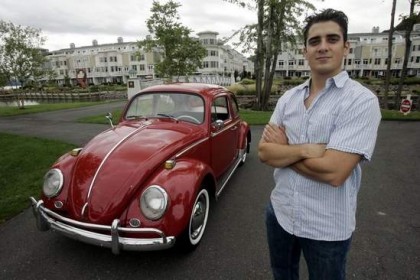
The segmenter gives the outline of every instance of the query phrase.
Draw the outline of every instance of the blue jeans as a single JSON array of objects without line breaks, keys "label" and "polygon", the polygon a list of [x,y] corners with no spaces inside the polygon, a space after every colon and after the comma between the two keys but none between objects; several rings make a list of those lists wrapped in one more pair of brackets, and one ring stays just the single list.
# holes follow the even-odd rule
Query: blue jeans
[{"label": "blue jeans", "polygon": [[279,280],[295,280],[299,279],[299,262],[302,251],[307,264],[309,277],[310,280],[341,280],[345,279],[345,275],[346,257],[350,247],[351,238],[343,241],[321,241],[298,237],[287,232],[281,227],[276,218],[274,212],[271,201],[266,210],[266,219],[267,235],[270,254],[270,258],[274,279]]}]

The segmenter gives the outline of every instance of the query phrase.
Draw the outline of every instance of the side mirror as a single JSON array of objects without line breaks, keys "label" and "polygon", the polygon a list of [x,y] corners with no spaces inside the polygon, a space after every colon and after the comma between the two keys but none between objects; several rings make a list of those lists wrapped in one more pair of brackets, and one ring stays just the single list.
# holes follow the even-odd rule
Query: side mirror
[{"label": "side mirror", "polygon": [[215,131],[217,131],[223,128],[224,127],[224,123],[223,120],[219,120],[220,119],[216,120],[216,121],[212,123],[212,129]]},{"label": "side mirror", "polygon": [[108,120],[112,128],[114,128],[113,121],[113,116],[111,112],[108,112],[106,116],[105,116]]}]

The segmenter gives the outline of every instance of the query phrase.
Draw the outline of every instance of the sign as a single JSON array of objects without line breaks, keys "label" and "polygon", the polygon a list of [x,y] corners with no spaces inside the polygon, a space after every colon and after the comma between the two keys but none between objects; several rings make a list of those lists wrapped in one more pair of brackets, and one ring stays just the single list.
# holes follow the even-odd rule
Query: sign
[{"label": "sign", "polygon": [[400,108],[400,112],[406,115],[409,113],[410,113],[412,105],[411,95],[408,95],[407,98],[402,100],[401,103]]}]

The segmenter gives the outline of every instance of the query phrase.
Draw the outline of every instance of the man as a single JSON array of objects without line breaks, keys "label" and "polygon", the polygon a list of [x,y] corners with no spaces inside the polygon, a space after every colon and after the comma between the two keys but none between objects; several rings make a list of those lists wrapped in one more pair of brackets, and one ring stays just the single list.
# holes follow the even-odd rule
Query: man
[{"label": "man", "polygon": [[347,16],[341,11],[327,9],[306,19],[306,25],[304,29],[304,55],[311,69],[311,78],[303,84],[288,91],[279,99],[269,124],[265,128],[259,146],[259,156],[261,161],[275,168],[274,173],[275,187],[272,192],[266,214],[267,234],[272,268],[275,279],[298,279],[300,255],[302,251],[308,267],[309,279],[345,279],[345,269],[346,259],[355,225],[355,216],[358,192],[361,180],[361,161],[370,160],[374,149],[381,116],[377,96],[357,82],[350,79],[346,71],[342,70],[343,58],[348,54],[350,46],[347,40]]}]

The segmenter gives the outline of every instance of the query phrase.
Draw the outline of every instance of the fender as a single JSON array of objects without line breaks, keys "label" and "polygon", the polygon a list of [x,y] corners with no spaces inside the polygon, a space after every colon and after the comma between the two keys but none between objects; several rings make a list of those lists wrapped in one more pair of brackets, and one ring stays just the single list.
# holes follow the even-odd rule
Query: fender
[{"label": "fender", "polygon": [[[152,227],[157,228],[163,231],[168,235],[176,236],[180,235],[187,225],[189,221],[193,203],[205,177],[209,175],[213,178],[213,182],[216,180],[210,167],[202,162],[190,158],[178,159],[175,166],[172,170],[161,169],[143,186],[142,191],[151,185],[158,185],[164,188],[168,194],[168,205],[165,213],[162,218],[156,221],[151,221],[144,217],[140,209],[139,200],[143,192],[141,192],[134,198],[122,220],[128,221],[133,218],[140,219],[142,227]],[[210,192],[214,191],[214,185],[212,185]]]},{"label": "fender", "polygon": [[71,155],[72,151],[70,151],[67,153],[62,155],[49,169],[55,168],[59,169],[63,174],[64,181],[62,189],[60,193],[56,197],[50,198],[46,197],[41,191],[41,198],[44,202],[45,206],[51,209],[54,209],[53,205],[55,201],[59,201],[63,202],[63,206],[59,211],[66,211],[67,208],[65,203],[67,199],[69,187],[70,186],[74,167],[77,160],[77,155],[75,156]]},{"label": "fender", "polygon": [[[242,121],[240,125],[240,140],[238,144],[238,149],[245,149],[245,139],[247,139],[248,143],[248,145],[251,141],[251,134],[249,126],[245,121]],[[249,149],[248,148],[246,152],[249,153]]]}]

